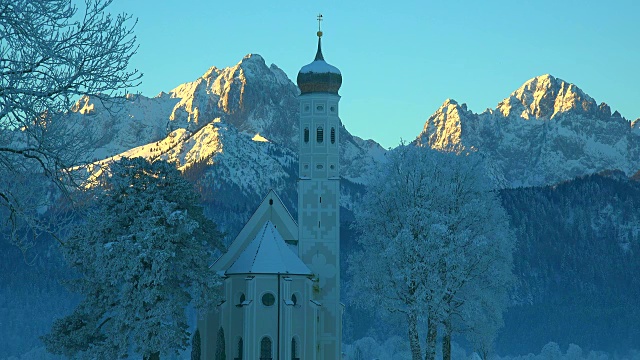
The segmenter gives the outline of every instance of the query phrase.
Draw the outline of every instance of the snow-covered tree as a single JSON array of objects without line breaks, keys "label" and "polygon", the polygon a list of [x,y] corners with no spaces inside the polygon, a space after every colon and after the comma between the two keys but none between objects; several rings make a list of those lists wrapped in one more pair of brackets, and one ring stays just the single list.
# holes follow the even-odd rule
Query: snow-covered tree
[{"label": "snow-covered tree", "polygon": [[[423,358],[418,329],[420,319],[427,320],[426,359],[434,359],[438,325],[445,324],[445,340],[449,341],[453,330],[453,320],[464,322],[471,319],[462,309],[469,311],[476,300],[493,294],[480,291],[492,277],[509,278],[511,270],[511,257],[513,238],[508,228],[508,220],[495,193],[493,193],[479,157],[473,154],[459,155],[412,146],[402,146],[389,154],[388,161],[377,168],[375,177],[357,209],[355,226],[361,235],[356,239],[363,248],[349,259],[349,270],[352,276],[351,290],[356,301],[366,307],[383,309],[390,313],[400,313],[406,318],[412,358],[416,360]],[[504,271],[506,275],[492,274],[487,272]],[[493,262],[502,263],[494,267]]]},{"label": "snow-covered tree", "polygon": [[174,166],[163,161],[151,163],[141,158],[131,159],[125,158],[111,165],[110,170],[99,178],[100,188],[96,190],[95,205],[85,221],[77,227],[63,249],[66,260],[81,276],[74,287],[85,297],[72,314],[55,322],[51,332],[42,338],[50,352],[78,358],[94,358],[115,359],[137,354],[147,359],[158,359],[160,355],[174,354],[188,346],[189,338],[186,309],[191,304],[200,310],[205,310],[219,299],[216,276],[208,266],[215,248],[222,248],[220,234],[213,223],[205,218],[192,185],[182,178]]},{"label": "snow-covered tree", "polygon": [[[492,355],[494,341],[497,335],[498,330],[504,325],[503,318],[503,312],[506,306],[508,298],[507,293],[508,287],[505,281],[501,287],[500,285],[505,278],[491,279],[488,283],[482,279],[477,280],[472,283],[469,288],[464,290],[464,303],[456,309],[454,314],[450,318],[452,327],[448,340],[451,341],[451,335],[454,330],[463,334],[473,346],[476,353],[483,359],[489,359]],[[494,274],[500,278],[500,274],[492,271],[487,271],[486,276],[491,276]],[[443,352],[448,353],[451,357],[451,350],[443,348]]]},{"label": "snow-covered tree", "polygon": [[192,343],[191,360],[201,360],[201,338],[199,330],[200,329],[196,329],[192,339]]},{"label": "snow-covered tree", "polygon": [[80,95],[88,95],[106,101],[125,93],[126,89],[137,85],[140,75],[137,71],[128,69],[129,61],[137,49],[132,31],[133,23],[128,15],[110,16],[107,10],[113,0],[86,0],[82,3],[70,0],[0,0],[0,218],[7,219],[1,226],[8,226],[12,241],[23,248],[29,244],[28,238],[51,229],[47,224],[36,221],[49,204],[50,185],[64,192],[74,183],[70,169],[80,161],[86,147],[91,146],[90,128],[73,122],[65,115]]},{"label": "snow-covered tree", "polygon": [[502,326],[502,312],[506,307],[507,291],[514,280],[512,272],[515,237],[509,226],[508,216],[503,208],[497,191],[493,191],[479,156],[474,154],[460,155],[442,154],[443,160],[439,165],[438,175],[432,180],[431,210],[438,213],[435,224],[438,229],[434,234],[440,243],[437,265],[443,294],[437,305],[443,328],[443,360],[451,360],[451,342],[453,333],[466,331],[471,335],[476,335],[476,340],[481,339],[481,346],[486,350],[498,328]]},{"label": "snow-covered tree", "polygon": [[222,327],[220,327],[217,336],[217,343],[215,356],[215,360],[226,360],[226,350],[225,352],[226,345],[224,331]]}]

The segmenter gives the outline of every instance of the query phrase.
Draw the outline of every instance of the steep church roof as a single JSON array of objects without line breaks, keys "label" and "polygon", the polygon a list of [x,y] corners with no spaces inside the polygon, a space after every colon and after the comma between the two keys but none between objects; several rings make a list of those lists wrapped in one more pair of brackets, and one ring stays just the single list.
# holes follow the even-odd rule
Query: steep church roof
[{"label": "steep church roof", "polygon": [[225,274],[280,274],[303,275],[312,275],[311,271],[289,247],[271,221],[266,221],[254,239],[245,249],[230,267],[226,270]]},{"label": "steep church roof", "polygon": [[284,238],[286,243],[298,244],[298,230],[296,222],[285,206],[282,201],[273,190],[270,190],[251,217],[237,236],[230,245],[227,252],[222,255],[213,265],[216,272],[223,272],[230,267],[262,229],[266,221],[271,221],[277,228],[280,235]]}]

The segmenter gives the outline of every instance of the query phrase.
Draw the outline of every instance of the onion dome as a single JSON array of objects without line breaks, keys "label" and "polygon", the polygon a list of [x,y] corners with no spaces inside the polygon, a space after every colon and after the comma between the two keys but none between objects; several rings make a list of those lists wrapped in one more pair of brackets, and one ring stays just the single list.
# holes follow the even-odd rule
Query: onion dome
[{"label": "onion dome", "polygon": [[321,48],[321,43],[322,31],[318,31],[318,47],[315,60],[309,64],[302,67],[297,76],[297,84],[301,91],[301,94],[316,93],[328,93],[337,94],[342,82],[342,76],[339,69],[325,62]]}]

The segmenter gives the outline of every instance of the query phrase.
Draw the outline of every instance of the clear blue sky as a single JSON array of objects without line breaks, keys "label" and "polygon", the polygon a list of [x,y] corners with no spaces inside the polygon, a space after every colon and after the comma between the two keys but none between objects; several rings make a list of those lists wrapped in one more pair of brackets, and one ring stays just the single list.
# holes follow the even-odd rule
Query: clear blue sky
[{"label": "clear blue sky", "polygon": [[543,0],[533,1],[474,0],[462,1],[388,1],[308,0],[244,1],[186,0],[176,1],[154,0],[115,0],[111,12],[126,12],[138,18],[136,32],[140,47],[132,65],[144,73],[143,84],[136,90],[149,97],[200,77],[211,65],[221,68],[237,64],[248,52],[262,55],[268,65],[274,62],[294,80],[300,67],[313,60],[316,46],[317,14],[323,13],[323,51],[327,62],[338,67],[343,75],[341,119],[351,134],[376,140],[385,147],[396,146],[401,139],[413,140],[421,130],[426,119],[448,98],[467,103],[471,111],[478,112],[491,108],[530,78],[547,73],[575,84],[599,102],[605,102],[630,120],[640,117],[640,1]]}]

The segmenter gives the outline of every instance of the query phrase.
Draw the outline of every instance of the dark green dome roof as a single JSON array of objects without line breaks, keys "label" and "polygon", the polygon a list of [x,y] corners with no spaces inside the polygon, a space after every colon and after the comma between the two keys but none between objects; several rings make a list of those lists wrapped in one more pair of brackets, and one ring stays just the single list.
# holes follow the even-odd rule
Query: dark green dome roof
[{"label": "dark green dome roof", "polygon": [[302,67],[297,76],[297,84],[301,91],[301,94],[314,93],[328,93],[337,94],[342,82],[342,78],[341,73],[338,68],[329,64],[324,60],[321,49],[321,40],[319,37],[318,42],[318,48],[315,60],[311,63]]}]

